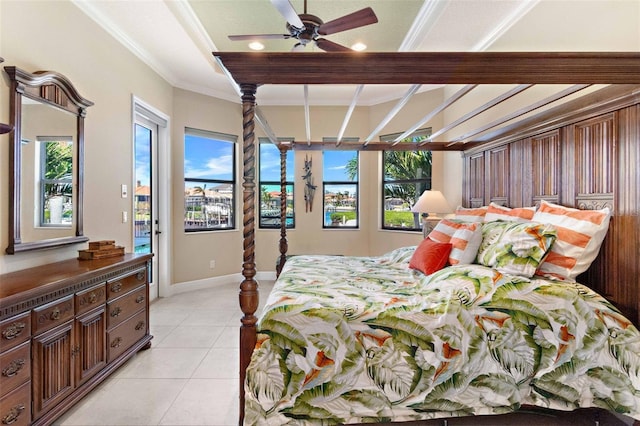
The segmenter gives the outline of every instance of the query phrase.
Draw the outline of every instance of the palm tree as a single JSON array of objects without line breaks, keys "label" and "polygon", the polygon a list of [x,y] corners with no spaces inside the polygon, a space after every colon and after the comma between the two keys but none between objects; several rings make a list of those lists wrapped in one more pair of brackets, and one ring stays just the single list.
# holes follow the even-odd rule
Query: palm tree
[{"label": "palm tree", "polygon": [[262,202],[265,206],[265,208],[270,208],[270,206],[272,198],[271,193],[269,192],[267,187],[263,185],[261,188],[261,198]]},{"label": "palm tree", "polygon": [[347,175],[350,180],[355,180],[358,174],[358,156],[356,155],[349,160],[346,165],[346,171]]},{"label": "palm tree", "polygon": [[[385,171],[384,180],[392,180],[403,181],[419,179],[430,178],[432,167],[432,155],[431,151],[387,151],[384,153],[385,159],[384,163]],[[406,204],[410,205],[414,204],[417,199],[424,190],[428,189],[425,181],[421,180],[411,184],[385,184],[384,189],[385,200],[394,198],[402,200]],[[414,228],[420,228],[420,223],[419,214],[414,212],[413,216]]]},{"label": "palm tree", "polygon": [[[388,151],[384,153],[385,157],[384,167],[385,180],[397,180],[401,181],[405,180],[422,179],[431,176],[432,162],[432,155],[431,151]],[[426,188],[424,182],[419,182],[414,185],[385,185],[385,198],[398,198],[409,204],[413,204],[417,198]]]}]

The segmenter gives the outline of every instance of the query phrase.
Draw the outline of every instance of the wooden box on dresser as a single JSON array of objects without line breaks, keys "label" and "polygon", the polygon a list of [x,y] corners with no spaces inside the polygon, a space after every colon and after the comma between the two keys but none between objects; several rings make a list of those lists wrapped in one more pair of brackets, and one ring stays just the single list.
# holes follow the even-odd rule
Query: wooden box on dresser
[{"label": "wooden box on dresser", "polygon": [[127,255],[110,258],[91,260],[72,259],[6,274],[0,276],[0,425],[47,425],[62,414],[140,349],[149,348],[152,337],[149,333],[149,295],[148,272],[151,255]]}]

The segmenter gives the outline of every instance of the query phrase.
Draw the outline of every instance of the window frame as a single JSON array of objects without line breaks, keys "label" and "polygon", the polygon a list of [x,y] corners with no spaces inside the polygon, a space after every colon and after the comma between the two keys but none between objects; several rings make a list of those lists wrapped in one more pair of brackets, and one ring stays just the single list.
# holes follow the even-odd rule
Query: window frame
[{"label": "window frame", "polygon": [[[360,199],[360,151],[357,149],[348,149],[343,150],[322,150],[323,155],[322,198],[323,203],[322,228],[325,229],[333,229],[352,230],[360,228],[360,217],[359,213]],[[327,213],[326,198],[326,190],[327,186],[355,186],[355,203],[356,225],[345,226],[335,226],[327,225],[326,217]],[[324,171],[325,163],[325,154],[334,152],[354,152],[357,160],[357,170],[356,180],[333,181],[325,180],[325,175]],[[342,141],[347,142],[357,142],[358,138],[343,138]],[[323,142],[328,142],[332,143],[336,142],[336,138],[323,138]]]},{"label": "window frame", "polygon": [[[232,166],[231,179],[222,179],[202,178],[188,177],[183,169],[183,177],[185,193],[184,200],[183,232],[190,233],[228,231],[237,229],[237,158],[238,136],[214,131],[185,127],[184,131],[183,144],[184,154],[183,165],[187,158],[186,151],[186,138],[188,135],[212,140],[215,142],[231,143]],[[207,226],[196,228],[187,228],[186,226],[188,207],[188,200],[186,192],[187,184],[190,182],[208,184],[231,185],[231,202],[229,203],[230,211],[227,216],[227,221],[231,221],[231,226]]]},{"label": "window frame", "polygon": [[[418,228],[414,226],[408,227],[386,226],[385,213],[387,212],[386,205],[387,199],[385,193],[386,186],[390,184],[413,185],[424,184],[423,190],[418,190],[412,205],[416,202],[418,198],[424,190],[431,189],[432,183],[433,157],[431,157],[431,172],[429,176],[420,178],[415,177],[410,179],[402,179],[386,180],[386,169],[385,164],[386,154],[391,151],[381,151],[381,162],[381,213],[380,217],[381,221],[381,229],[387,231],[422,232],[422,221],[417,213],[413,213],[413,223],[419,222]],[[421,142],[429,138],[432,133],[431,127],[417,130],[399,143],[405,144]],[[403,133],[401,132],[380,136],[381,142],[392,142]],[[416,151],[430,151],[425,149],[416,149]],[[406,151],[410,153],[415,151]]]},{"label": "window frame", "polygon": [[[258,140],[258,153],[257,157],[258,171],[258,229],[275,230],[281,229],[281,225],[279,220],[277,224],[271,225],[264,225],[262,221],[262,185],[271,185],[276,186],[281,189],[281,181],[262,180],[262,156],[261,145],[268,144],[274,146],[279,152],[279,148],[267,138],[260,137]],[[286,180],[287,194],[286,202],[288,208],[290,203],[292,208],[291,223],[289,226],[288,222],[289,216],[285,217],[287,230],[295,229],[295,151],[289,150],[292,154],[292,161],[286,161],[286,175],[290,166],[293,177],[293,180]],[[278,142],[285,143],[293,143],[295,138],[277,138]],[[288,195],[291,194],[291,202],[289,203]],[[280,214],[276,217],[280,219]],[[291,190],[287,190],[290,186]]]}]

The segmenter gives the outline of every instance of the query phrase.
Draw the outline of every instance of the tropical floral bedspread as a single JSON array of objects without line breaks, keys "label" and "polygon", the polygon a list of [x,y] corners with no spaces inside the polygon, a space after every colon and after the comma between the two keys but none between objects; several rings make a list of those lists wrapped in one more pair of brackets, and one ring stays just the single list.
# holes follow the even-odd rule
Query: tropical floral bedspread
[{"label": "tropical floral bedspread", "polygon": [[581,407],[600,407],[640,419],[640,332],[606,300],[585,286],[505,275],[481,265],[451,266],[427,277],[407,267],[414,248],[408,246],[379,257],[300,256],[289,258],[258,321],[258,342],[245,378],[245,425],[326,424],[417,420],[439,417],[507,413],[527,404],[566,411]]}]

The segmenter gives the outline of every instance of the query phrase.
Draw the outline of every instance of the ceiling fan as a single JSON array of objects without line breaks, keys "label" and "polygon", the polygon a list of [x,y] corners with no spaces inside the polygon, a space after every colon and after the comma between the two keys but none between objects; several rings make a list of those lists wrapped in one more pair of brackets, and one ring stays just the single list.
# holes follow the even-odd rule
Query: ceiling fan
[{"label": "ceiling fan", "polygon": [[319,17],[307,13],[307,0],[304,1],[304,14],[297,14],[289,0],[270,0],[287,22],[286,27],[288,34],[265,34],[243,35],[230,35],[229,39],[234,41],[268,39],[294,39],[298,40],[291,51],[302,51],[308,43],[312,41],[322,50],[330,52],[351,51],[350,48],[320,37],[376,23],[378,20],[372,8],[368,7],[325,23]]}]

